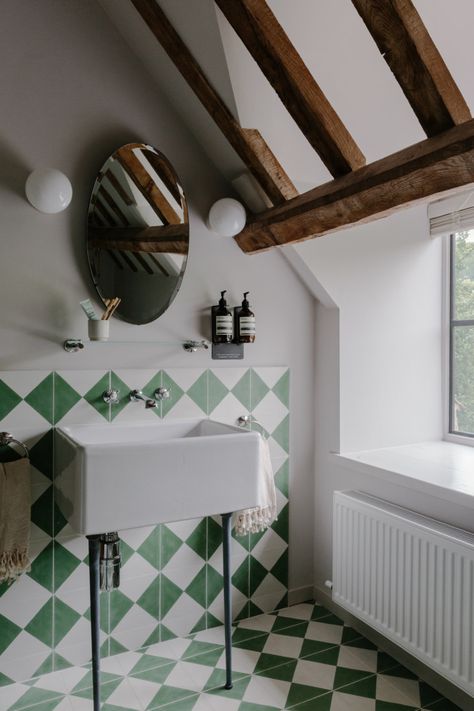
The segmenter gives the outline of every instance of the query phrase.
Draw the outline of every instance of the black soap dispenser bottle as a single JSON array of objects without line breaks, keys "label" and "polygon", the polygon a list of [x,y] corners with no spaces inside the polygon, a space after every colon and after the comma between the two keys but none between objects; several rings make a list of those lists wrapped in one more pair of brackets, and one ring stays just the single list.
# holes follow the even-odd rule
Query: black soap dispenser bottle
[{"label": "black soap dispenser bottle", "polygon": [[236,341],[239,343],[253,343],[255,340],[256,331],[255,326],[255,316],[249,307],[249,301],[246,299],[249,292],[245,292],[241,308],[237,310],[236,319]]},{"label": "black soap dispenser bottle", "polygon": [[222,344],[231,343],[233,339],[233,319],[231,311],[227,307],[227,303],[225,299],[226,290],[221,292],[221,297],[217,306],[212,308],[212,313],[213,317],[212,322],[212,340],[214,344]]}]

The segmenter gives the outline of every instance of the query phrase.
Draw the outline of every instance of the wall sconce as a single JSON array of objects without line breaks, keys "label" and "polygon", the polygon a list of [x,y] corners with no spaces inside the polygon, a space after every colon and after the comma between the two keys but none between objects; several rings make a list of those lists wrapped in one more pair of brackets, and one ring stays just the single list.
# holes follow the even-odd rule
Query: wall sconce
[{"label": "wall sconce", "polygon": [[232,198],[222,198],[214,203],[211,207],[209,211],[207,224],[209,228],[220,236],[227,237],[231,237],[241,232],[246,223],[246,212],[244,206],[239,202]]},{"label": "wall sconce", "polygon": [[67,208],[71,201],[72,197],[72,187],[70,182],[66,175],[57,169],[35,169],[28,177],[26,181],[25,188],[26,197],[31,205],[41,212],[50,214],[60,212]]}]

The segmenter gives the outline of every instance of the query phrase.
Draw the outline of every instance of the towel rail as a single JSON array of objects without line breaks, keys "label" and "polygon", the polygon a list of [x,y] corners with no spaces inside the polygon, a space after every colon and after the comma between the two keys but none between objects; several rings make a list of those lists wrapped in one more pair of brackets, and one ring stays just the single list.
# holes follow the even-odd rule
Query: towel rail
[{"label": "towel rail", "polygon": [[8,445],[15,444],[22,449],[25,457],[29,459],[29,451],[27,447],[24,443],[19,440],[15,439],[10,433],[6,432],[0,432],[0,445]]},{"label": "towel rail", "polygon": [[258,427],[263,438],[263,439],[268,440],[269,434],[260,422],[259,422],[251,415],[243,415],[238,418],[237,423],[240,427],[247,429],[251,429],[253,427]]}]

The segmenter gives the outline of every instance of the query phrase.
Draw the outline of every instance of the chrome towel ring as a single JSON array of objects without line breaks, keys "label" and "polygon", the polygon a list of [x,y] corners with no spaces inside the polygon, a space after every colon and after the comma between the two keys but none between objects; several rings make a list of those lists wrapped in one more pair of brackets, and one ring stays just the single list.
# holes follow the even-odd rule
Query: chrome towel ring
[{"label": "chrome towel ring", "polygon": [[0,445],[9,445],[13,444],[19,446],[23,451],[23,456],[29,459],[29,451],[26,445],[22,442],[14,438],[11,433],[5,432],[0,432]]}]

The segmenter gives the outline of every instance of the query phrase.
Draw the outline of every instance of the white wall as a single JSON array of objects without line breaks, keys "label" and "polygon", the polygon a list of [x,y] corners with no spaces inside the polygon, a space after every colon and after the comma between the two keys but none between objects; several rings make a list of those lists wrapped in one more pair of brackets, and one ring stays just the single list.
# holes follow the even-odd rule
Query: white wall
[{"label": "white wall", "polygon": [[[221,289],[227,288],[234,304],[247,289],[257,316],[258,331],[256,343],[247,349],[244,365],[289,365],[291,369],[291,456],[290,587],[298,587],[311,584],[313,457],[313,379],[314,301],[280,255],[274,252],[256,257],[245,256],[232,240],[220,240],[208,232],[203,219],[212,201],[228,193],[227,186],[178,117],[94,0],[3,0],[0,30],[0,93],[2,97],[2,133],[0,149],[0,369],[62,369],[187,366],[216,365],[208,353],[187,354],[178,346],[139,345],[141,340],[179,341],[209,336],[209,306],[215,303]],[[86,337],[86,323],[78,302],[88,296],[95,300],[85,258],[85,227],[88,198],[97,171],[110,153],[123,143],[134,140],[148,141],[166,154],[181,177],[190,204],[191,238],[189,265],[179,296],[164,316],[151,325],[136,327],[112,320],[112,337],[132,344],[95,344],[81,354],[67,355],[60,346],[70,336]],[[73,203],[66,212],[52,216],[40,214],[28,205],[22,191],[28,171],[40,165],[57,167],[70,176],[74,189]]]},{"label": "white wall", "polygon": [[334,309],[318,305],[316,315],[315,372],[316,431],[315,436],[316,458],[315,476],[314,545],[315,587],[320,590],[332,574],[332,497],[335,490],[361,490],[457,526],[472,529],[472,510],[408,488],[379,480],[375,474],[356,472],[339,462],[329,453],[382,447],[441,437],[441,323],[442,245],[440,239],[432,239],[427,235],[426,205],[404,211],[383,220],[305,243],[297,247],[298,252],[337,305]]},{"label": "white wall", "polygon": [[442,249],[441,240],[429,238],[425,205],[396,213],[385,219],[301,244],[295,248],[340,309],[340,451],[355,451],[439,438],[442,432],[441,401],[441,263]]}]

